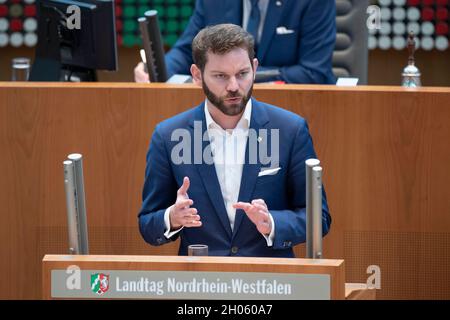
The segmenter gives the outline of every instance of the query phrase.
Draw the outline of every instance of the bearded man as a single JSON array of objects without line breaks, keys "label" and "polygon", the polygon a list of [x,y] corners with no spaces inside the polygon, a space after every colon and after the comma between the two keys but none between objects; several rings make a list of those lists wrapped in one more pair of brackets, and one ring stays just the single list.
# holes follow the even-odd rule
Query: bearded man
[{"label": "bearded man", "polygon": [[[155,127],[147,157],[146,176],[143,191],[143,202],[139,217],[139,228],[144,240],[153,245],[162,245],[180,238],[179,255],[186,255],[190,244],[207,244],[210,256],[294,257],[293,246],[306,241],[305,160],[316,157],[306,121],[298,115],[283,109],[258,101],[251,96],[258,61],[254,56],[254,41],[252,36],[238,25],[222,24],[202,29],[192,41],[193,59],[191,73],[195,83],[202,87],[206,98],[201,105],[162,122]],[[323,236],[328,233],[331,221],[323,187],[322,217]]]}]

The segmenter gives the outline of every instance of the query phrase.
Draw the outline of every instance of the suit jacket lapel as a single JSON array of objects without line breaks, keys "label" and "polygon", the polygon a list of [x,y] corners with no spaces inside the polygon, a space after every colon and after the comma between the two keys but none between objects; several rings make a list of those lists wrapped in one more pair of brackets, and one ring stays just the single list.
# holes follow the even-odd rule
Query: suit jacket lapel
[{"label": "suit jacket lapel", "polygon": [[[264,24],[263,31],[261,38],[261,42],[259,45],[257,55],[258,60],[262,63],[264,57],[267,51],[269,45],[276,31],[275,31],[279,23],[280,19],[282,15],[283,9],[287,5],[282,3],[289,0],[284,0],[280,1],[270,0]],[[281,5],[276,5],[276,2],[281,2]]]},{"label": "suit jacket lapel", "polygon": [[[238,201],[245,202],[250,202],[255,186],[256,182],[261,166],[258,156],[256,163],[250,163],[249,152],[251,140],[247,139],[245,161],[243,168]],[[250,130],[256,131],[257,137],[259,136],[259,130],[263,128],[270,121],[263,106],[259,102],[252,98],[252,111],[250,125]],[[241,210],[236,210],[235,224],[233,230],[233,238],[235,237],[243,218],[245,212]],[[258,152],[258,147],[256,149]]]},{"label": "suit jacket lapel", "polygon": [[[203,153],[210,143],[209,136],[206,142],[202,140],[202,149],[201,164],[194,164],[202,180],[205,189],[223,226],[227,234],[231,239],[232,233],[230,223],[224,202],[214,163],[210,164],[206,163],[203,157]],[[191,124],[193,128],[201,126],[202,138],[207,129],[206,125],[206,121],[204,113],[204,102],[196,110],[194,119]],[[195,153],[195,143],[193,143],[192,152],[193,156]],[[197,123],[194,126],[194,121]],[[193,133],[192,137],[194,137]]]},{"label": "suit jacket lapel", "polygon": [[239,0],[233,0],[229,1],[224,2],[226,6],[224,22],[229,23],[231,23],[237,25],[242,25],[243,15],[243,1]]}]

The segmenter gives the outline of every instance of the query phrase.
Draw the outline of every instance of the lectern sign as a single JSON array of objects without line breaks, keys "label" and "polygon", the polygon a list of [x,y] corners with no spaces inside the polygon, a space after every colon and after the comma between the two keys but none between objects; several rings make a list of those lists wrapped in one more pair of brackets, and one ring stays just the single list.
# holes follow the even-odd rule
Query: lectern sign
[{"label": "lectern sign", "polygon": [[187,271],[150,271],[106,270],[80,270],[80,286],[76,287],[69,285],[70,280],[65,270],[51,270],[51,298],[105,298],[160,299],[208,299],[285,300],[314,299],[330,299],[330,274],[303,274],[281,273],[247,272],[209,272]]}]

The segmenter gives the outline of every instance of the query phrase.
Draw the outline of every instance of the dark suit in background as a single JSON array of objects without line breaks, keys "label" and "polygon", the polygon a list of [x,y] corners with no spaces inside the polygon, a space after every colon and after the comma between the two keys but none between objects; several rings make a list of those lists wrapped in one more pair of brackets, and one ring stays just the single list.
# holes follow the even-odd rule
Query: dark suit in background
[{"label": "dark suit in background", "polygon": [[[279,68],[280,75],[267,80],[282,80],[288,83],[335,84],[335,78],[332,71],[332,56],[335,44],[336,32],[336,15],[335,0],[270,0],[261,38],[256,55],[260,65],[259,70]],[[231,23],[242,26],[243,14],[243,0],[197,0],[194,12],[183,34],[166,56],[166,59],[169,75],[178,74],[190,74],[189,68],[193,62],[192,57],[191,42],[200,30],[209,25],[224,23]]]}]

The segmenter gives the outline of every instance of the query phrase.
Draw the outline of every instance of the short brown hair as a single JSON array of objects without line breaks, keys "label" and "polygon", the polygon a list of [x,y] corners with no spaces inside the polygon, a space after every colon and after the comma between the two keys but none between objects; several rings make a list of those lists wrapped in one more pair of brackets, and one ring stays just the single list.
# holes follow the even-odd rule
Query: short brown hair
[{"label": "short brown hair", "polygon": [[193,61],[203,73],[207,60],[207,53],[211,52],[215,54],[225,54],[237,48],[241,48],[247,51],[251,63],[254,58],[254,41],[253,36],[239,26],[232,24],[217,24],[219,25],[209,26],[200,31],[193,40],[192,45],[192,51]]}]

